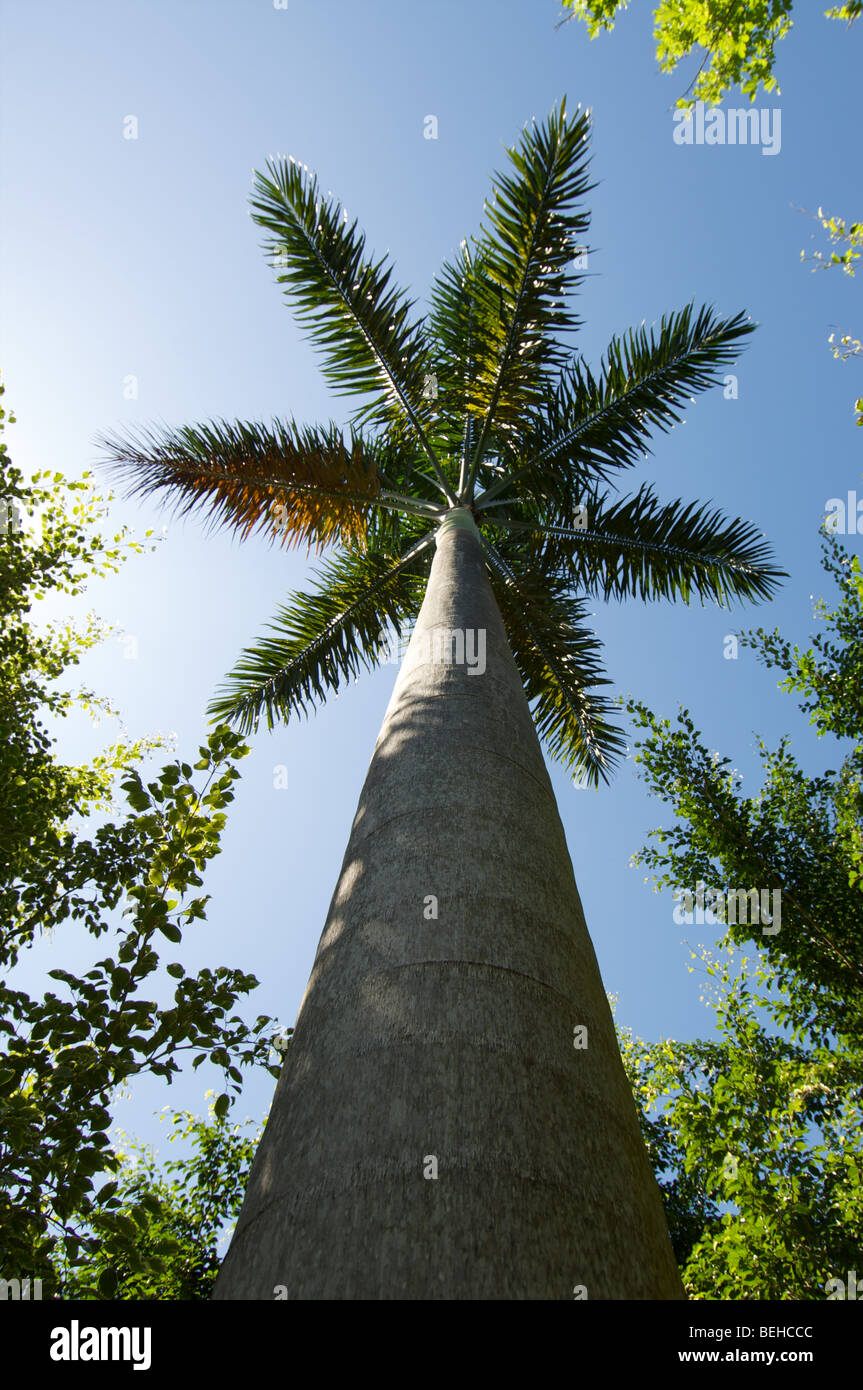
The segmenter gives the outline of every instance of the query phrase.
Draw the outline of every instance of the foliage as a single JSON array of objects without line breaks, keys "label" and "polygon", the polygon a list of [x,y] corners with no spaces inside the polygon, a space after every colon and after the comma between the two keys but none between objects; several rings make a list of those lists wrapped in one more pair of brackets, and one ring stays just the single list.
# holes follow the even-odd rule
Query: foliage
[{"label": "foliage", "polygon": [[[760,791],[748,797],[730,760],[707,748],[688,711],[680,710],[675,727],[634,700],[628,706],[647,735],[636,743],[636,762],[650,789],[675,812],[675,825],[655,830],[633,861],[652,868],[656,889],[705,887],[706,908],[739,887],[781,889],[781,920],[775,932],[751,921],[730,923],[722,911],[700,919],[707,925],[726,921],[721,955],[701,954],[714,994],[718,1039],[647,1044],[622,1033],[622,1052],[642,1115],[643,1132],[659,1180],[685,1285],[692,1298],[825,1298],[828,1282],[859,1268],[863,1251],[863,1115],[863,569],[832,534],[825,535],[822,566],[838,588],[838,602],[818,601],[814,614],[825,625],[803,650],[776,631],[745,632],[739,639],[764,665],[783,674],[779,689],[793,696],[818,737],[838,740],[837,768],[809,777],[793,755],[788,736],[773,750],[757,741],[765,778]],[[735,946],[748,941],[758,945],[755,967],[735,957]]]},{"label": "foliage", "polygon": [[688,1297],[695,1299],[789,1300],[825,1298],[829,1281],[860,1269],[863,1243],[863,1053],[806,1037],[794,1042],[776,1024],[776,973],[762,954],[754,964],[728,949],[716,956],[704,949],[699,956],[708,977],[718,1036],[707,1041],[642,1043],[627,1030],[619,1030],[623,1058],[640,1112],[644,1138],[663,1196],[669,1227]]},{"label": "foliage", "polygon": [[[690,108],[697,99],[715,105],[737,85],[753,101],[759,90],[780,90],[774,73],[776,44],[791,31],[794,0],[660,0],[654,11],[654,34],[657,59],[661,72],[670,73],[694,51],[703,50],[703,59],[686,93],[677,102],[677,107]],[[629,0],[562,0],[563,7],[573,11],[567,18],[585,21],[591,39],[613,28],[618,10],[627,8]],[[826,18],[844,20],[849,26],[863,14],[863,0],[853,0],[825,11]]]},{"label": "foliage", "polygon": [[300,161],[279,159],[257,174],[251,209],[279,283],[320,355],[328,385],[358,401],[349,427],[213,423],[131,432],[104,439],[106,461],[137,495],[159,494],[247,537],[254,530],[276,543],[337,547],[308,591],[289,595],[264,637],[242,655],[210,711],[246,733],[313,708],[344,683],[382,660],[391,633],[411,628],[426,590],[438,524],[455,506],[469,511],[479,531],[491,581],[540,734],[551,754],[592,784],[607,778],[625,743],[612,720],[598,638],[588,623],[590,595],[728,602],[768,598],[781,578],[758,528],[692,503],[661,502],[650,487],[618,498],[622,474],[646,456],[651,437],[678,424],[688,399],[718,383],[753,326],[742,313],[724,319],[709,307],[666,315],[656,330],[638,329],[613,340],[595,371],[571,350],[570,340],[581,324],[569,301],[584,279],[589,120],[581,109],[570,117],[563,102],[544,122],[526,126],[504,172],[495,176],[481,229],[441,271],[431,289],[429,314],[415,317],[415,302],[394,284],[392,264],[371,254],[357,224]]},{"label": "foliage", "polygon": [[[855,274],[855,261],[860,258],[863,247],[863,222],[846,223],[844,219],[829,216],[819,207],[816,218],[827,233],[830,248],[829,255],[817,250],[808,256],[801,250],[801,261],[813,261],[813,271],[840,266],[843,272],[853,278]],[[834,331],[828,339],[834,358],[841,360],[863,357],[863,342],[847,333],[841,335],[838,342]],[[855,400],[856,424],[863,427],[863,396]]]},{"label": "foliage", "polygon": [[813,270],[826,269],[839,265],[843,272],[853,278],[855,274],[854,262],[860,258],[863,245],[863,223],[859,222],[848,223],[843,219],[827,215],[820,206],[817,213],[817,219],[827,234],[831,250],[827,259],[822,251],[816,251],[807,257],[805,252],[801,250],[801,261],[814,260]]},{"label": "foliage", "polygon": [[232,1123],[225,1115],[217,1116],[211,1102],[207,1119],[185,1112],[162,1112],[174,1125],[170,1139],[191,1146],[187,1156],[160,1164],[154,1149],[130,1140],[115,1152],[120,1164],[112,1182],[117,1217],[135,1229],[135,1261],[130,1261],[127,1243],[117,1239],[116,1228],[98,1232],[99,1238],[88,1255],[72,1265],[59,1258],[57,1278],[64,1297],[79,1299],[103,1298],[176,1301],[209,1299],[221,1261],[220,1243],[238,1215],[248,1175],[261,1130],[248,1134],[252,1122]]},{"label": "foliage", "polygon": [[[250,1027],[232,1010],[258,984],[252,975],[222,967],[190,975],[173,959],[158,978],[161,938],[179,948],[186,927],[205,918],[206,896],[197,893],[205,866],[217,852],[238,771],[234,762],[248,752],[239,737],[225,726],[214,729],[194,764],[172,761],[146,784],[137,766],[156,740],[117,744],[87,766],[67,766],[57,758],[48,720],[61,719],[77,708],[99,712],[109,706],[90,692],[64,689],[61,680],[105,631],[93,617],[84,624],[34,622],[32,609],[50,594],[79,595],[91,579],[116,569],[129,552],[143,549],[127,532],[104,536],[100,527],[107,505],[83,482],[37,477],[28,485],[1,445],[0,492],[6,524],[0,536],[0,848],[0,1007],[0,1268],[9,1276],[54,1278],[52,1261],[61,1257],[70,1272],[104,1243],[141,1274],[149,1267],[137,1244],[145,1207],[123,1209],[109,1182],[96,1190],[96,1176],[116,1172],[119,1160],[109,1138],[110,1107],[117,1090],[143,1074],[173,1080],[183,1053],[221,1068],[225,1079],[215,1112],[221,1121],[242,1082],[241,1066],[269,1063],[268,1018]],[[89,936],[100,942],[101,956],[79,974],[60,968],[47,972],[62,988],[35,998],[12,982],[26,950],[75,926],[77,951]],[[113,802],[121,790],[128,808],[123,814]],[[143,994],[144,985],[163,996],[162,1004]]]},{"label": "foliage", "polygon": [[648,737],[636,742],[636,761],[651,791],[665,800],[679,819],[673,827],[655,830],[633,861],[654,869],[655,886],[693,889],[699,881],[723,895],[737,888],[781,889],[781,929],[771,935],[749,921],[728,926],[729,940],[752,941],[763,947],[781,986],[791,992],[779,1015],[794,1028],[814,1030],[823,1040],[832,1032],[863,1046],[863,700],[863,578],[858,557],[851,557],[835,536],[827,535],[823,544],[823,567],[839,587],[839,602],[833,609],[820,599],[814,611],[827,627],[804,651],[775,632],[760,629],[739,635],[740,644],[755,651],[761,663],[784,674],[780,687],[795,696],[819,736],[850,741],[837,769],[808,776],[793,755],[787,735],[772,751],[760,738],[757,743],[765,780],[756,796],[744,796],[741,777],[728,759],[708,750],[688,711],[680,709],[675,727],[635,700],[628,707]]}]

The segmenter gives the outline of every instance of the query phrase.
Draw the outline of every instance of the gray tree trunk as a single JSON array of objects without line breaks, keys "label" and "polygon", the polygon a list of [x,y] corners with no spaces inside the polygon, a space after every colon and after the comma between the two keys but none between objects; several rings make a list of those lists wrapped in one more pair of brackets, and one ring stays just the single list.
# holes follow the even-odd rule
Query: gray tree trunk
[{"label": "gray tree trunk", "polygon": [[[545,763],[473,525],[462,511],[444,523],[421,612],[374,751],[338,883],[236,1228],[213,1294],[216,1299],[273,1299],[280,1285],[291,1299],[674,1299],[683,1297],[658,1188],[648,1163]],[[466,656],[479,655],[469,633],[486,632],[486,666],[441,662],[433,635],[468,631]]]}]

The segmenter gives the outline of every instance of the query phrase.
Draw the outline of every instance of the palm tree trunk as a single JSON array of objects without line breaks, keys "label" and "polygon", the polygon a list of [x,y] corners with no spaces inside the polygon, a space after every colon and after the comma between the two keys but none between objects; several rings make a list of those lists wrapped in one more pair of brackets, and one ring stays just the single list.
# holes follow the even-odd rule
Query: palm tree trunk
[{"label": "palm tree trunk", "polygon": [[[369,768],[340,877],[231,1245],[216,1283],[216,1299],[273,1299],[280,1285],[290,1299],[671,1299],[683,1297],[658,1190],[647,1159],[544,759],[469,513],[453,512],[441,528],[428,589]],[[436,661],[435,632],[486,633],[486,669]]]}]

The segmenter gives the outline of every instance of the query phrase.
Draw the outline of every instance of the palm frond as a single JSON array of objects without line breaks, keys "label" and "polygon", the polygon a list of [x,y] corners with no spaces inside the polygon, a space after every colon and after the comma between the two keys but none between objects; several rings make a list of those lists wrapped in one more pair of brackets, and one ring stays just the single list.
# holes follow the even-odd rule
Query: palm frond
[{"label": "palm frond", "polygon": [[610,721],[611,700],[595,693],[596,687],[610,683],[603,673],[600,644],[594,632],[585,624],[585,601],[568,593],[566,585],[525,573],[516,574],[498,549],[485,539],[484,546],[489,562],[493,587],[538,731],[551,755],[569,770],[583,774],[589,785],[596,786],[600,780],[608,782],[612,768],[626,748],[620,729]]},{"label": "palm frond", "polygon": [[658,330],[643,327],[612,339],[596,376],[582,360],[575,361],[562,373],[557,387],[525,425],[520,451],[527,456],[507,476],[492,483],[475,503],[479,510],[521,480],[527,480],[528,491],[541,489],[543,479],[559,472],[564,479],[570,474],[576,483],[588,478],[608,480],[616,470],[632,466],[649,453],[649,440],[655,430],[666,432],[682,419],[682,409],[694,395],[720,383],[722,372],[738,358],[741,342],[756,326],[742,313],[722,319],[707,305],[696,312],[691,304],[679,312],[662,317]]},{"label": "palm frond", "polygon": [[485,260],[464,241],[454,262],[445,261],[432,286],[429,322],[430,338],[435,353],[436,377],[442,408],[446,414],[463,421],[480,423],[488,408],[489,398],[488,382],[494,378],[500,348],[502,301],[499,285],[490,278]]},{"label": "palm frond", "polygon": [[398,634],[417,614],[427,578],[435,532],[429,532],[410,544],[400,556],[389,555],[379,551],[339,555],[320,568],[314,590],[292,594],[287,605],[279,609],[268,630],[274,635],[259,638],[255,645],[244,651],[207,711],[216,721],[229,721],[245,734],[254,732],[263,716],[269,729],[294,713],[306,713],[365,669],[372,669],[383,661],[383,644],[390,628]]},{"label": "palm frond", "polygon": [[256,530],[288,547],[302,544],[319,549],[335,541],[347,545],[364,544],[372,508],[391,505],[382,493],[382,451],[356,434],[346,442],[338,426],[308,427],[278,420],[270,424],[217,421],[171,429],[151,427],[104,436],[98,441],[106,455],[108,469],[125,482],[127,496],[168,494],[178,515],[204,511],[213,526],[228,526],[244,538]]},{"label": "palm frond", "polygon": [[355,414],[355,423],[408,421],[440,484],[451,503],[455,500],[426,434],[430,408],[423,392],[431,366],[422,321],[410,318],[414,302],[391,283],[393,269],[386,256],[376,260],[366,254],[366,238],[335,198],[323,196],[315,176],[296,160],[268,160],[265,173],[255,172],[255,192],[251,202],[253,220],[270,234],[264,246],[299,319],[322,354],[324,377],[339,394],[372,396]]},{"label": "palm frond", "polygon": [[527,520],[508,520],[487,513],[483,520],[494,528],[532,538],[530,567],[562,577],[580,593],[608,599],[677,600],[689,603],[693,597],[727,606],[733,601],[762,601],[770,598],[786,574],[771,563],[773,550],[755,526],[739,518],[729,518],[716,509],[677,500],[662,504],[651,487],[645,485],[634,495],[609,502],[608,495],[585,495],[574,525],[568,527]]},{"label": "palm frond", "polygon": [[[560,369],[566,354],[559,336],[575,329],[581,323],[565,302],[584,277],[575,268],[590,216],[578,203],[593,186],[586,177],[589,117],[580,110],[569,120],[563,101],[545,122],[524,128],[520,144],[507,152],[513,172],[494,176],[492,201],[486,204],[486,220],[476,244],[476,272],[467,284],[476,322],[474,338],[475,400],[484,414],[471,461],[470,488],[486,450],[493,427],[504,434],[516,431],[526,409],[540,402],[552,370]],[[450,297],[455,287],[449,274]]]}]

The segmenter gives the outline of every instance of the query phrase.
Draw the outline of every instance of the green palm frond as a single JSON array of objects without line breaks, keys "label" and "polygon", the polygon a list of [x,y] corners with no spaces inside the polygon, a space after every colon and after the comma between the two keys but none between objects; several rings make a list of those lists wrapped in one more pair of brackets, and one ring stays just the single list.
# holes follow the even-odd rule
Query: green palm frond
[{"label": "green palm frond", "polygon": [[259,638],[254,646],[244,651],[227,680],[209,706],[208,713],[216,719],[230,721],[247,734],[254,732],[263,716],[269,729],[291,714],[305,713],[359,674],[362,669],[372,669],[384,659],[383,648],[389,629],[399,634],[417,613],[428,574],[435,532],[429,532],[408,545],[403,554],[395,556],[381,552],[349,553],[333,558],[319,569],[315,589],[291,595],[290,602],[279,610],[269,628],[273,635]]},{"label": "green palm frond", "polygon": [[577,592],[606,599],[679,600],[687,604],[695,597],[727,607],[733,601],[762,601],[770,598],[786,573],[770,564],[771,548],[755,526],[739,518],[729,518],[717,509],[681,501],[661,502],[651,487],[645,485],[634,495],[609,502],[609,495],[584,495],[571,527],[526,520],[512,521],[488,514],[485,519],[492,527],[532,540],[530,566],[566,579]]},{"label": "green palm frond", "polygon": [[564,101],[546,122],[525,127],[519,145],[507,151],[513,172],[494,176],[492,201],[486,204],[486,222],[477,241],[477,271],[466,287],[475,300],[478,327],[474,350],[475,376],[473,394],[483,416],[471,462],[471,483],[483,458],[493,429],[506,436],[517,431],[526,409],[539,403],[548,387],[549,374],[563,364],[566,352],[559,336],[576,328],[580,322],[567,305],[567,299],[584,277],[575,267],[590,216],[579,202],[593,186],[587,179],[589,117],[580,110],[569,120]]},{"label": "green palm frond", "polygon": [[256,172],[252,217],[269,235],[265,247],[299,319],[322,354],[324,376],[337,393],[372,397],[353,417],[358,424],[408,421],[444,492],[454,502],[428,439],[429,403],[422,394],[431,369],[423,322],[410,318],[414,302],[391,283],[393,270],[386,257],[376,260],[366,255],[366,239],[335,198],[323,196],[316,178],[295,160],[267,161],[266,173]]},{"label": "green palm frond", "polygon": [[574,487],[592,477],[608,480],[615,470],[633,466],[648,453],[653,431],[666,432],[681,421],[683,408],[696,394],[721,383],[723,373],[738,357],[741,343],[756,327],[743,313],[721,319],[709,305],[697,311],[692,304],[677,313],[662,317],[658,330],[644,326],[612,339],[596,376],[582,360],[576,360],[561,375],[557,386],[525,425],[521,451],[529,456],[513,468],[509,477],[493,482],[475,502],[480,509],[522,480],[528,491],[536,494],[547,477],[571,478]]},{"label": "green palm frond", "polygon": [[610,720],[612,701],[595,693],[596,687],[611,683],[604,677],[598,638],[585,622],[585,601],[568,593],[566,585],[527,573],[517,575],[498,549],[485,540],[484,547],[490,565],[492,584],[539,733],[552,757],[572,771],[582,774],[590,786],[608,780],[614,765],[625,750],[625,741],[619,728]]},{"label": "green palm frond", "polygon": [[434,355],[435,375],[441,424],[451,432],[444,445],[460,456],[459,495],[463,495],[472,446],[476,439],[478,424],[487,406],[486,394],[476,386],[480,371],[479,362],[483,354],[483,344],[493,337],[500,310],[499,294],[486,276],[483,264],[472,255],[467,242],[462,242],[456,262],[445,262],[432,287],[429,323],[431,349]]}]

